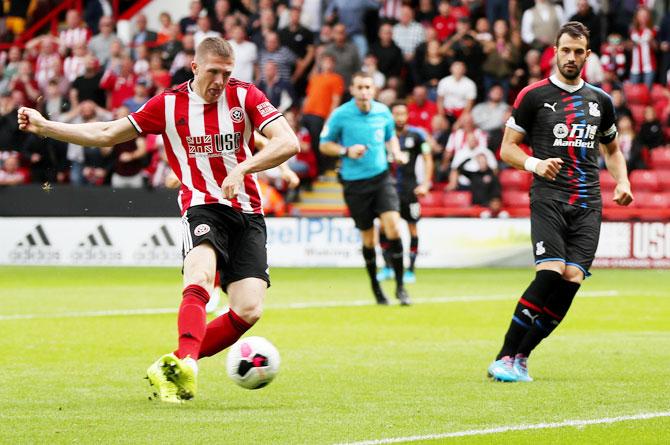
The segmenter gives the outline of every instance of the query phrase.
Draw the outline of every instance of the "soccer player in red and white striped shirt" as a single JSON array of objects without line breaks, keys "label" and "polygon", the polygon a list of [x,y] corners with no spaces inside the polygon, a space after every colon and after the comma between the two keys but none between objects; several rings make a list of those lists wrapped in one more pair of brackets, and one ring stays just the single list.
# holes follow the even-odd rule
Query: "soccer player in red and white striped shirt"
[{"label": "soccer player in red and white striped shirt", "polygon": [[[218,37],[204,39],[198,47],[192,64],[194,79],[175,88],[166,90],[148,101],[141,109],[125,118],[109,122],[70,124],[48,121],[36,110],[23,107],[18,112],[19,129],[84,146],[112,146],[146,134],[162,134],[169,163],[182,184],[178,198],[184,232],[183,297],[178,316],[179,343],[176,352],[161,357],[147,371],[150,383],[157,387],[161,401],[179,403],[196,395],[197,358],[213,355],[231,345],[259,319],[269,279],[267,267],[266,233],[256,173],[281,164],[298,152],[299,142],[286,120],[254,85],[229,78],[234,67],[234,53],[229,43]],[[206,325],[205,308],[217,271],[221,272],[221,283],[230,300],[230,311]],[[270,140],[263,150],[256,153],[254,145],[254,127]]]}]

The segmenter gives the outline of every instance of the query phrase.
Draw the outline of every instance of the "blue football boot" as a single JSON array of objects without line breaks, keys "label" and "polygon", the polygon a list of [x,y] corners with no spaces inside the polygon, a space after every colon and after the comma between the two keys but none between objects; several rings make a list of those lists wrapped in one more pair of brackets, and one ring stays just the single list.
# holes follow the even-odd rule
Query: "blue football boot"
[{"label": "blue football boot", "polygon": [[518,380],[518,376],[514,368],[514,358],[510,356],[506,356],[493,362],[488,368],[488,375],[493,381],[506,382],[515,382]]},{"label": "blue football boot", "polygon": [[529,376],[528,372],[527,363],[528,357],[520,354],[517,354],[514,360],[513,368],[516,373],[517,377],[517,381],[522,382],[532,382],[533,378]]}]

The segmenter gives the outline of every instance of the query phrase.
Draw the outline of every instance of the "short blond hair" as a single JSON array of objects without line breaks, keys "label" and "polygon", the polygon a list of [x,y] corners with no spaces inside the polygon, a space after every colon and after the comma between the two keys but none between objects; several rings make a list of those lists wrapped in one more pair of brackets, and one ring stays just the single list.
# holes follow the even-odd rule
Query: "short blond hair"
[{"label": "short blond hair", "polygon": [[196,47],[195,56],[196,60],[201,62],[204,57],[208,54],[212,54],[216,56],[219,56],[225,59],[234,58],[234,51],[229,42],[222,38],[218,37],[207,37]]}]

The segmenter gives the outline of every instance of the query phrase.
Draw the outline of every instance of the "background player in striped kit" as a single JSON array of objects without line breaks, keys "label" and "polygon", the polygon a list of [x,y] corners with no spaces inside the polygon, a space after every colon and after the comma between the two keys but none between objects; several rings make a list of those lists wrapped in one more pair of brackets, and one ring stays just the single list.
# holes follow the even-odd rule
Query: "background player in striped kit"
[{"label": "background player in striped kit", "polygon": [[[182,212],[184,265],[183,270],[184,288],[178,318],[179,345],[176,351],[159,358],[146,372],[150,383],[156,387],[161,400],[176,403],[192,398],[197,390],[197,359],[213,355],[231,345],[259,319],[269,281],[266,246],[266,232],[255,173],[279,165],[298,152],[299,146],[297,138],[284,118],[254,85],[230,78],[234,65],[234,54],[229,42],[213,36],[198,45],[192,67],[195,79],[151,98],[141,109],[125,118],[113,121],[72,125],[46,120],[38,111],[23,107],[18,112],[19,128],[43,136],[87,146],[111,146],[147,133],[162,134],[169,163],[182,185],[177,199]],[[230,297],[230,311],[207,324],[205,310],[217,271],[221,272],[222,286]],[[269,142],[264,150],[255,153],[253,131],[255,127],[268,138]]]},{"label": "background player in striped kit", "polygon": [[[488,368],[488,375],[498,381],[532,381],[527,369],[527,359],[532,350],[555,329],[565,316],[593,261],[599,240],[602,206],[599,182],[598,153],[602,152],[607,168],[617,183],[612,199],[619,205],[629,205],[633,199],[627,175],[626,162],[618,144],[615,114],[611,98],[603,91],[583,81],[579,76],[589,54],[589,30],[580,22],[567,22],[560,30],[555,43],[557,74],[522,89],[517,97],[504,135],[501,154],[504,161],[516,168],[529,170],[535,174],[531,192],[531,236],[535,251],[536,276],[519,300],[504,340],[504,344],[496,359]],[[534,156],[527,156],[519,146],[526,136],[529,140]]]}]

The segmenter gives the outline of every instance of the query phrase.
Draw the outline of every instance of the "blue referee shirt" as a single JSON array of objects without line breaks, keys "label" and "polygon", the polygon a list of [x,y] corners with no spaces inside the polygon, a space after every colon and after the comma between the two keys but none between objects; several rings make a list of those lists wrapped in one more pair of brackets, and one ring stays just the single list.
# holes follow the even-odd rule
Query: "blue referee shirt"
[{"label": "blue referee shirt", "polygon": [[353,99],[335,109],[326,123],[320,137],[320,143],[334,142],[346,147],[358,144],[366,145],[367,149],[363,157],[357,159],[343,158],[340,172],[342,179],[350,181],[371,178],[382,173],[388,169],[387,153],[385,143],[395,136],[395,124],[389,108],[380,102],[372,101],[371,110],[367,113],[361,112]]}]

